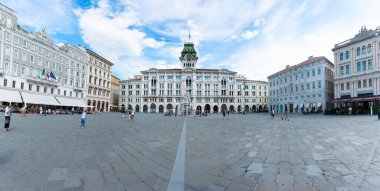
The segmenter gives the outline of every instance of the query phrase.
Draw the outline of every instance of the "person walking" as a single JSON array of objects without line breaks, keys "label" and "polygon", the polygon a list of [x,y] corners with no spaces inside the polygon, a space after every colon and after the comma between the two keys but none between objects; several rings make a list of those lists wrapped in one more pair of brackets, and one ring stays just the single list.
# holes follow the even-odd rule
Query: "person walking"
[{"label": "person walking", "polygon": [[84,128],[85,126],[86,113],[84,109],[82,112],[81,119],[81,128]]},{"label": "person walking", "polygon": [[135,113],[135,112],[132,108],[131,115],[130,119],[131,117],[131,121],[133,121]]},{"label": "person walking", "polygon": [[225,109],[222,109],[223,121],[225,119],[226,113]]},{"label": "person walking", "polygon": [[289,121],[288,116],[288,110],[289,109],[285,108],[285,116],[284,120],[287,121]]},{"label": "person walking", "polygon": [[71,113],[73,116],[74,112],[74,107],[72,107]]},{"label": "person walking", "polygon": [[10,124],[11,116],[11,107],[10,109],[9,104],[7,104],[7,105],[4,112],[5,119],[4,128],[4,132],[7,132],[9,128]]},{"label": "person walking", "polygon": [[230,114],[230,110],[227,110],[227,119],[229,119]]},{"label": "person walking", "polygon": [[271,119],[273,120],[275,116],[275,112],[274,109],[272,109],[271,114]]}]

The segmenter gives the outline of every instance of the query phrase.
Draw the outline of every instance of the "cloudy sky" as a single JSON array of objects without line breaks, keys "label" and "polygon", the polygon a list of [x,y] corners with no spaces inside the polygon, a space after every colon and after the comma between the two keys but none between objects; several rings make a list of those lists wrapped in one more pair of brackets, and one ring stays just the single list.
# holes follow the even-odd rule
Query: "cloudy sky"
[{"label": "cloudy sky", "polygon": [[160,68],[180,68],[178,58],[184,42],[188,40],[189,29],[191,33],[191,40],[195,43],[199,58],[198,67],[207,68],[226,68],[245,75],[250,79],[267,80],[267,76],[290,65],[296,64],[305,60],[310,56],[324,56],[333,61],[332,49],[335,44],[353,37],[359,30],[362,25],[366,25],[368,29],[374,29],[380,25],[380,0],[374,0],[289,0],[285,1],[277,0],[182,0],[178,1],[168,0],[101,0],[97,1],[77,0],[70,1],[54,0],[0,0],[4,4],[17,12],[19,24],[30,31],[37,31],[42,28],[46,28],[48,33],[56,44],[63,43],[82,44],[115,63],[113,74],[122,79],[127,79],[143,70],[153,67]]}]

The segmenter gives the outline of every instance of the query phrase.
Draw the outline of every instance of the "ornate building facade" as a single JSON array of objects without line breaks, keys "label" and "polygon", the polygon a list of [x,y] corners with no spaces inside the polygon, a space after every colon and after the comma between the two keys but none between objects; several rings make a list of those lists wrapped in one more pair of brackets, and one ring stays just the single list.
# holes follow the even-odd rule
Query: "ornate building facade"
[{"label": "ornate building facade", "polygon": [[340,43],[336,44],[332,50],[334,52],[335,74],[335,107],[353,107],[353,112],[366,113],[370,110],[371,106],[378,105],[378,98],[380,94],[380,27],[378,27],[374,30],[369,30],[364,27],[362,27],[358,34],[352,38]]},{"label": "ornate building facade", "polygon": [[119,100],[120,84],[120,79],[112,75],[111,78],[111,88],[110,105],[110,111],[118,111],[119,103],[118,105]]},{"label": "ornate building facade", "polygon": [[270,109],[280,113],[285,112],[285,108],[291,113],[303,112],[322,111],[326,108],[329,108],[332,103],[334,95],[334,90],[333,88],[334,80],[333,76],[334,72],[334,64],[324,57],[311,57],[309,59],[296,65],[290,66],[289,65],[284,69],[272,75],[268,76],[269,88],[269,101]]},{"label": "ornate building facade", "polygon": [[197,110],[202,112],[217,113],[224,109],[228,109],[234,111],[267,111],[267,100],[268,92],[267,82],[261,81],[248,80],[244,77],[236,74],[238,73],[224,69],[207,69],[197,68],[198,55],[194,48],[194,44],[190,42],[186,42],[179,58],[181,64],[179,69],[161,69],[153,68],[143,71],[132,79],[126,80],[120,82],[120,91],[119,106],[123,105],[138,112],[160,113],[177,111],[184,97],[190,100],[190,108],[193,112]]},{"label": "ornate building facade", "polygon": [[[87,66],[87,54],[83,47],[67,44],[63,46],[58,46],[53,43],[44,30],[34,33],[26,30],[18,25],[16,12],[5,6],[0,4],[0,92],[1,95],[10,98],[16,98],[18,94],[19,99],[12,102],[29,104],[82,107],[85,106]],[[5,98],[1,101],[10,101]]]},{"label": "ornate building facade", "polygon": [[88,64],[89,69],[88,73],[88,77],[87,90],[88,91],[87,98],[87,104],[93,106],[91,109],[93,111],[102,111],[106,112],[110,111],[111,84],[111,71],[113,63],[92,51],[86,48],[87,53],[89,57]]}]

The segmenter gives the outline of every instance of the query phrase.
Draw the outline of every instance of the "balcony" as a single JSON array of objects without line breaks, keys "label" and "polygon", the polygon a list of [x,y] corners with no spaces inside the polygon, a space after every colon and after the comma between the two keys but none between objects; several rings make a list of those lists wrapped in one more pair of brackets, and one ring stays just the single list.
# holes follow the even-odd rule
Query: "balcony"
[{"label": "balcony", "polygon": [[27,82],[30,82],[39,83],[39,84],[51,86],[58,87],[58,83],[57,82],[48,80],[48,79],[37,77],[27,75],[26,78],[25,76]]}]

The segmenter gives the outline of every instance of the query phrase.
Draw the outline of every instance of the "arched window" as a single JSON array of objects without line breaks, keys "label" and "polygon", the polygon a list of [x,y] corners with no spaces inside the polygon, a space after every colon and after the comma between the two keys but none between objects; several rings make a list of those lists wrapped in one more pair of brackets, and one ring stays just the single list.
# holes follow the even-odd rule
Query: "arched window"
[{"label": "arched window", "polygon": [[349,59],[349,51],[346,51],[346,59]]},{"label": "arched window", "polygon": [[363,88],[366,88],[367,86],[367,81],[365,80],[363,80]]},{"label": "arched window", "polygon": [[366,54],[366,46],[363,46],[362,49],[362,53],[363,55]]},{"label": "arched window", "polygon": [[344,84],[342,82],[341,86],[341,90],[344,90]]},{"label": "arched window", "polygon": [[357,47],[357,56],[360,56],[360,47]]},{"label": "arched window", "polygon": [[348,81],[346,84],[346,89],[349,90],[350,88],[350,83]]},{"label": "arched window", "polygon": [[191,86],[192,81],[190,77],[189,76],[186,80],[186,86]]},{"label": "arched window", "polygon": [[151,82],[152,86],[156,86],[156,79],[154,78],[152,78]]},{"label": "arched window", "polygon": [[358,88],[361,88],[361,81],[359,79],[358,84]]},{"label": "arched window", "polygon": [[367,52],[370,53],[371,53],[371,44],[368,44],[367,48]]},{"label": "arched window", "polygon": [[340,61],[344,60],[343,59],[343,52],[341,52],[340,55]]},{"label": "arched window", "polygon": [[370,79],[368,80],[369,84],[369,87],[372,87],[372,79]]},{"label": "arched window", "polygon": [[226,79],[224,77],[221,81],[221,85],[224,86],[222,85],[226,85]]}]

